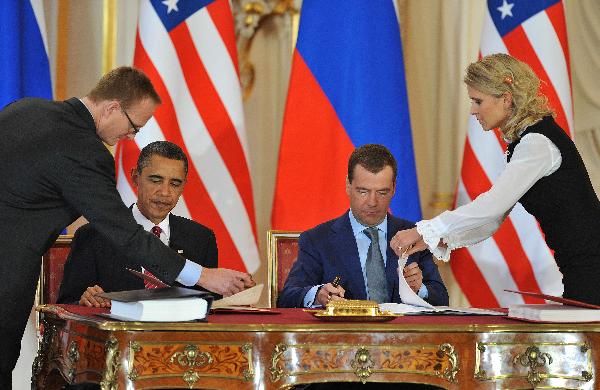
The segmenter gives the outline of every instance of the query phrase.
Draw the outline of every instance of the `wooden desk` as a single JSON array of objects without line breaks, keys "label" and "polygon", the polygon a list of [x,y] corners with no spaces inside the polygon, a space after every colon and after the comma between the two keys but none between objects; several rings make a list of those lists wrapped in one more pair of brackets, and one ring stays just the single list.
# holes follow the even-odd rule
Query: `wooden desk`
[{"label": "wooden desk", "polygon": [[33,367],[33,389],[55,389],[66,383],[91,382],[100,383],[102,389],[185,388],[263,389],[285,388],[294,384],[332,381],[428,383],[446,389],[522,389],[527,388],[594,389],[600,351],[600,324],[557,325],[524,323],[501,317],[423,316],[407,316],[383,323],[335,323],[323,322],[298,309],[281,309],[279,315],[210,315],[208,323],[139,323],[110,321],[96,315],[101,310],[64,305],[49,305],[38,308],[43,314],[43,339]]}]

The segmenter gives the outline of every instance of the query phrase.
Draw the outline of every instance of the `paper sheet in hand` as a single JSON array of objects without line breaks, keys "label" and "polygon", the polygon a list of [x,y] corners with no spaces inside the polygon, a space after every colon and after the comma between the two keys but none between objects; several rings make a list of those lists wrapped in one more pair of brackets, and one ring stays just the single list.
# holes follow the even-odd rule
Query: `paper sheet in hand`
[{"label": "paper sheet in hand", "polygon": [[253,287],[242,291],[236,294],[217,300],[213,302],[212,308],[218,308],[231,307],[236,306],[238,310],[242,306],[249,306],[256,305],[260,298],[264,286],[263,284],[259,284]]},{"label": "paper sheet in hand", "polygon": [[506,315],[506,313],[489,310],[474,308],[456,308],[445,306],[433,306],[418,296],[410,287],[403,276],[402,271],[406,265],[407,259],[399,258],[398,262],[399,278],[399,293],[402,303],[384,303],[379,305],[381,311],[389,311],[396,314],[415,314],[424,313],[455,315]]},{"label": "paper sheet in hand", "polygon": [[408,284],[403,276],[402,271],[406,265],[407,261],[407,258],[402,258],[402,257],[398,259],[399,290],[399,294],[402,302],[405,304],[422,307],[432,310],[436,310],[435,307],[430,304],[417,295]]}]

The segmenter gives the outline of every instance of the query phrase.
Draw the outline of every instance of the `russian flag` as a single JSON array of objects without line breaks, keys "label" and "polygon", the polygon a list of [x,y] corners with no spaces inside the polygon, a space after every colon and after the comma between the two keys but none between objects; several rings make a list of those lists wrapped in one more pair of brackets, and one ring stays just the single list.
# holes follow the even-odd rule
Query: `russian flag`
[{"label": "russian flag", "polygon": [[304,230],[340,215],[349,207],[345,189],[348,158],[355,147],[369,143],[385,144],[399,161],[396,194],[391,204],[391,213],[410,220],[419,220],[421,215],[407,97],[400,32],[393,1],[304,0],[302,7],[298,40],[294,53],[282,133],[272,217],[272,228],[287,230]]},{"label": "russian flag", "polygon": [[52,91],[43,6],[42,0],[4,0],[0,9],[0,75],[0,108],[18,99],[25,97],[33,97],[52,98]]}]

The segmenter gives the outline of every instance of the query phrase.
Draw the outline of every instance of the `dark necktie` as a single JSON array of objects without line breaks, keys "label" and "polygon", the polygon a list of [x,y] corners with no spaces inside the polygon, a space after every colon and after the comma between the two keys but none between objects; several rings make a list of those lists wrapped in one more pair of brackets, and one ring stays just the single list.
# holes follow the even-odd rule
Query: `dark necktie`
[{"label": "dark necktie", "polygon": [[[146,280],[144,280],[144,285],[146,289],[153,289],[158,288],[158,285]],[[162,229],[158,226],[154,226],[151,230],[152,233],[159,238],[160,238],[160,234],[162,233]],[[148,276],[156,278],[155,276],[144,268],[142,273]]]},{"label": "dark necktie", "polygon": [[367,286],[369,295],[369,299],[380,303],[384,303],[389,301],[384,263],[379,244],[378,228],[372,227],[364,230],[363,232],[371,239],[371,243],[368,252],[365,265],[367,280]]}]

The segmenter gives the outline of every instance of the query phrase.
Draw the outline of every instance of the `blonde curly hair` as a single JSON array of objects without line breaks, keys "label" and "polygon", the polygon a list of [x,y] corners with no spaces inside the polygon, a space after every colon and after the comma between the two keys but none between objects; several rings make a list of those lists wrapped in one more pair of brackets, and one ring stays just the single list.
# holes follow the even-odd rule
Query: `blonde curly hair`
[{"label": "blonde curly hair", "polygon": [[539,92],[540,86],[540,80],[530,67],[525,63],[509,55],[500,53],[486,56],[468,66],[463,80],[465,84],[483,93],[497,97],[501,96],[506,92],[510,93],[512,97],[511,113],[504,127],[500,129],[507,140],[513,142],[519,138],[519,131],[538,122],[545,116],[550,115],[555,116],[554,111],[549,107],[547,97]]}]

